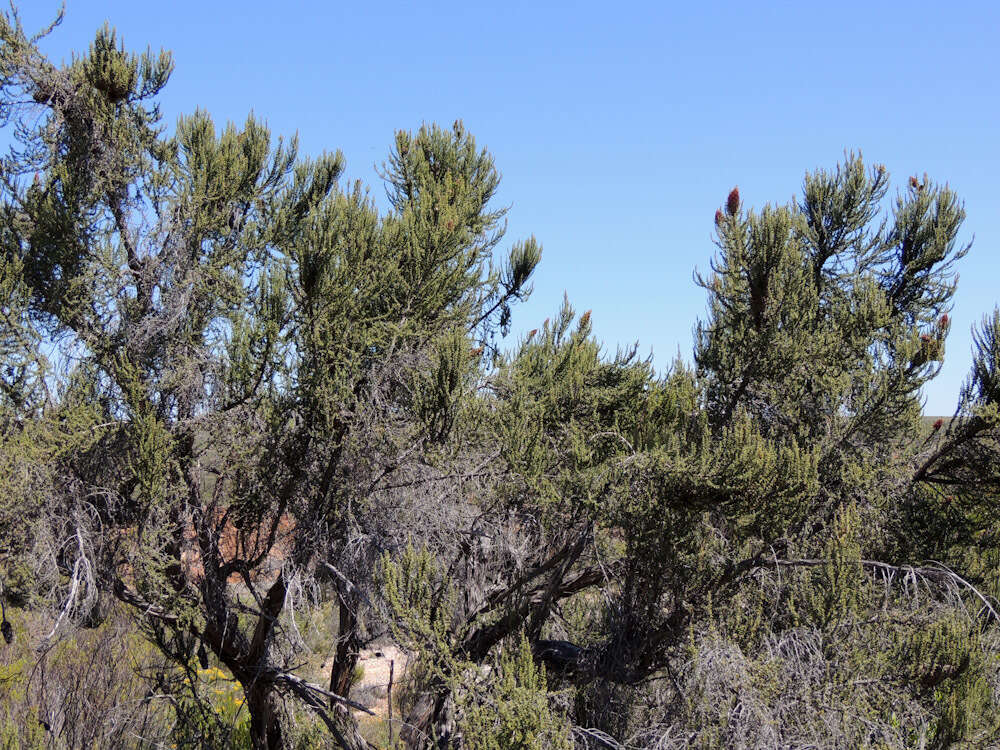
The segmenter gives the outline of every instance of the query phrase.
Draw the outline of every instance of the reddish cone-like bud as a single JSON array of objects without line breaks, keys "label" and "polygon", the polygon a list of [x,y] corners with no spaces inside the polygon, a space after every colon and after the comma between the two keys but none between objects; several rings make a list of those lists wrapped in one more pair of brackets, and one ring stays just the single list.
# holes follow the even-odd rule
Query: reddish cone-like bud
[{"label": "reddish cone-like bud", "polygon": [[930,335],[925,333],[926,334],[921,334],[920,339],[924,342],[928,342],[932,339]]},{"label": "reddish cone-like bud", "polygon": [[723,222],[724,216],[721,210],[717,210],[715,213],[715,223],[718,227]]},{"label": "reddish cone-like bud", "polygon": [[939,430],[943,425],[943,420],[942,418],[938,418],[933,424],[932,428],[935,432]]},{"label": "reddish cone-like bud", "polygon": [[537,333],[538,329],[536,328],[528,332],[527,339],[529,342]]},{"label": "reddish cone-like bud", "polygon": [[591,315],[591,310],[588,310],[580,317],[579,324],[581,328],[586,327],[589,323]]},{"label": "reddish cone-like bud", "polygon": [[737,186],[732,189],[728,196],[726,206],[727,211],[730,216],[735,216],[739,210],[740,202],[740,194]]},{"label": "reddish cone-like bud", "polygon": [[909,180],[910,186],[913,188],[917,188],[919,185],[917,178],[915,176],[911,176]]},{"label": "reddish cone-like bud", "polygon": [[950,322],[950,318],[947,314],[943,314],[940,319],[939,324],[940,322],[940,327],[944,328],[948,326]]}]

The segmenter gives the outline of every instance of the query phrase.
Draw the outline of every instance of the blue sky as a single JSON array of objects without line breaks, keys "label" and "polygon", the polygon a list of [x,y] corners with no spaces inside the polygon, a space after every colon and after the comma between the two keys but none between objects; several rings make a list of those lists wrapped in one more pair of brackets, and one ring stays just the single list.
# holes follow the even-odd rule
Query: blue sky
[{"label": "blue sky", "polygon": [[[884,163],[900,188],[912,173],[949,183],[966,202],[965,240],[976,240],[961,265],[946,367],[926,391],[926,414],[950,414],[970,362],[970,326],[996,305],[1000,238],[1000,82],[1000,3],[779,3],[412,3],[262,2],[258,0],[175,0],[168,4],[115,0],[67,0],[65,22],[43,45],[57,59],[86,46],[107,18],[130,48],[172,49],[177,67],[163,99],[166,124],[201,106],[217,119],[243,121],[250,110],[267,119],[275,134],[299,133],[303,154],[340,149],[347,158],[347,177],[365,180],[381,196],[375,167],[384,161],[394,130],[459,119],[494,156],[504,178],[498,201],[510,206],[508,239],[535,234],[545,247],[532,299],[515,313],[514,336],[535,326],[558,308],[564,291],[578,310],[593,309],[594,330],[610,350],[637,341],[662,369],[678,351],[690,360],[693,324],[705,311],[705,295],[691,282],[694,268],[706,269],[712,253],[713,214],[736,184],[748,206],[786,202],[799,191],[804,171],[834,166],[846,150],[860,150],[871,163]],[[21,2],[26,28],[39,27],[59,6],[52,0]]]}]

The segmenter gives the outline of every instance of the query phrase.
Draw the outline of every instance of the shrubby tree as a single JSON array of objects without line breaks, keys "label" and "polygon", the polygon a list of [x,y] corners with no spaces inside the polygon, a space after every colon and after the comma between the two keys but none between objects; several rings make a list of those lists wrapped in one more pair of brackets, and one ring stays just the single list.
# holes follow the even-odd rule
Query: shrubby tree
[{"label": "shrubby tree", "polygon": [[[953,191],[912,178],[885,216],[888,173],[851,155],[838,168],[807,175],[799,203],[747,212],[735,189],[716,216],[719,250],[708,275],[695,275],[709,295],[709,316],[697,329],[694,369],[679,361],[661,378],[630,350],[606,359],[590,333],[589,313],[577,320],[567,304],[488,373],[462,439],[495,473],[467,495],[477,509],[460,536],[431,549],[431,558],[442,560],[437,587],[421,584],[429,625],[408,628],[413,646],[485,665],[498,645],[525,634],[553,683],[571,691],[577,742],[598,747],[626,744],[729,746],[803,742],[857,745],[994,741],[996,547],[991,528],[996,489],[996,316],[979,327],[972,374],[954,419],[923,425],[919,389],[940,369],[955,284],[954,264],[970,248],[957,244],[964,213]],[[459,743],[454,717],[466,687],[438,676],[408,720],[448,743]],[[394,616],[414,619],[413,609],[395,603]]]},{"label": "shrubby tree", "polygon": [[360,185],[340,187],[341,154],[300,159],[295,142],[275,141],[259,119],[219,129],[202,110],[181,118],[171,135],[160,124],[156,100],[174,66],[168,53],[129,54],[108,27],[100,31],[88,52],[63,65],[52,64],[10,11],[0,19],[2,114],[15,143],[3,161],[1,286],[8,294],[1,335],[4,462],[10,468],[4,521],[15,556],[45,555],[35,567],[57,569],[65,622],[88,617],[107,593],[135,609],[139,624],[162,651],[182,665],[210,653],[232,673],[246,695],[254,747],[280,747],[283,741],[277,694],[293,695],[317,711],[341,743],[355,745],[343,697],[358,654],[352,652],[356,586],[340,585],[342,646],[334,660],[329,691],[293,674],[290,636],[279,627],[282,611],[319,568],[337,571],[381,545],[375,493],[450,432],[457,367],[490,355],[541,254],[533,239],[516,245],[506,260],[494,261],[505,211],[488,208],[499,181],[493,162],[461,125],[398,133],[386,172],[390,207],[382,214]]}]

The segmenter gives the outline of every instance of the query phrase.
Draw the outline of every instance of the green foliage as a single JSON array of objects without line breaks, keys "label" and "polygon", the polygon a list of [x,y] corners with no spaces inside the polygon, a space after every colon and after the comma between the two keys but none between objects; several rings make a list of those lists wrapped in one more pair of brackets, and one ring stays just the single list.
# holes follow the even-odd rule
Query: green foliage
[{"label": "green foliage", "polygon": [[[525,297],[542,249],[532,237],[499,256],[506,210],[490,208],[500,179],[491,157],[460,124],[398,133],[385,172],[391,207],[381,213],[360,184],[342,188],[343,157],[338,153],[300,159],[295,140],[275,139],[259,118],[219,127],[204,110],[180,118],[172,133],[160,125],[157,100],[174,66],[168,53],[131,54],[106,25],[86,52],[59,66],[47,60],[12,9],[0,18],[0,112],[16,146],[0,162],[0,292],[6,301],[0,313],[0,531],[10,532],[13,554],[48,556],[47,602],[61,606],[67,626],[98,595],[113,594],[142,612],[142,627],[165,655],[185,665],[195,642],[211,648],[247,690],[269,693],[247,704],[268,726],[251,723],[254,744],[276,743],[280,735],[275,684],[288,670],[273,665],[276,619],[286,604],[289,580],[312,576],[326,554],[337,555],[367,518],[351,517],[371,507],[381,478],[435,461],[465,410],[485,353],[497,356],[496,336],[509,328],[511,306]],[[258,610],[249,617],[237,586],[246,586]],[[280,556],[287,564],[276,583],[268,567]],[[286,529],[300,530],[293,550]]]},{"label": "green foliage", "polygon": [[697,280],[709,293],[710,318],[698,326],[696,362],[708,379],[709,406],[715,422],[727,422],[738,407],[748,409],[762,428],[847,448],[860,439],[884,440],[916,425],[919,387],[937,372],[947,326],[938,326],[955,290],[954,264],[968,249],[955,245],[964,212],[953,192],[924,180],[898,197],[892,218],[877,219],[888,186],[888,174],[881,165],[866,173],[860,156],[852,155],[832,173],[821,171],[806,176],[801,203],[785,208],[723,215],[717,226],[721,256],[712,263],[712,275]]},{"label": "green foliage", "polygon": [[988,739],[996,739],[1000,724],[994,715],[995,699],[988,680],[989,670],[985,668],[983,648],[976,625],[955,615],[943,619],[913,633],[900,644],[898,659],[909,669],[908,684],[933,704],[935,717],[930,733],[935,747],[950,747],[967,743],[974,746]]},{"label": "green foliage", "polygon": [[177,719],[172,738],[177,747],[199,746],[225,748],[245,748],[251,746],[250,721],[242,691],[233,678],[216,668],[194,670],[192,676],[183,678],[184,687],[176,706]]},{"label": "green foliage", "polygon": [[48,360],[39,352],[40,333],[30,317],[30,291],[25,282],[23,264],[17,257],[0,254],[0,299],[5,300],[0,309],[0,398],[0,419],[5,423],[19,413],[29,413],[38,408],[45,394],[44,378],[48,371]]},{"label": "green foliage", "polygon": [[135,747],[137,733],[156,743],[165,740],[175,717],[171,702],[163,698],[149,699],[154,695],[163,695],[163,686],[156,687],[155,675],[164,671],[163,662],[120,610],[114,610],[96,627],[68,632],[39,646],[38,632],[46,632],[52,627],[43,610],[6,608],[14,627],[14,641],[0,650],[0,734],[7,747],[34,747],[36,742],[45,747]]},{"label": "green foliage", "polygon": [[31,602],[37,586],[34,573],[24,559],[11,558],[0,564],[0,593],[4,598],[5,602],[15,606],[24,606]]},{"label": "green foliage", "polygon": [[26,721],[12,718],[8,709],[0,719],[0,749],[5,750],[42,750],[50,746],[47,740],[46,733],[41,723],[30,718]]},{"label": "green foliage", "polygon": [[514,750],[518,748],[537,750],[544,748],[572,748],[573,744],[564,719],[554,712],[549,703],[544,669],[535,666],[528,642],[523,637],[516,649],[510,649],[501,655],[498,667],[486,680],[487,684],[473,695],[463,696],[460,701],[462,717],[459,726],[464,746],[478,750]]},{"label": "green foliage", "polygon": [[973,329],[974,357],[971,373],[960,394],[960,409],[970,416],[975,416],[994,424],[998,421],[997,409],[1000,404],[1000,308],[995,308],[991,316],[984,317],[979,327]]},{"label": "green foliage", "polygon": [[424,667],[432,672],[437,679],[450,680],[458,668],[448,637],[448,622],[451,604],[448,580],[442,580],[436,560],[426,547],[418,549],[409,544],[396,561],[386,554],[381,561],[381,580],[386,602],[394,615],[391,621],[395,637],[408,646],[417,650],[424,661]]},{"label": "green foliage", "polygon": [[[335,726],[348,746],[362,746],[354,717],[292,667],[327,657],[298,623],[337,618],[333,665],[320,682],[348,693],[365,638],[386,631],[416,656],[407,677],[403,741],[486,748],[555,747],[616,741],[653,746],[803,746],[898,747],[996,744],[997,626],[993,596],[1000,592],[1000,539],[994,527],[1000,482],[1000,310],[975,328],[973,368],[952,421],[923,428],[920,393],[945,358],[964,210],[949,187],[914,178],[889,202],[889,174],[852,153],[835,170],[807,173],[797,202],[750,210],[734,189],[716,216],[718,255],[698,282],[708,293],[708,317],[697,325],[693,367],[679,359],[661,376],[631,348],[608,354],[569,303],[506,352],[499,343],[542,255],[534,237],[500,251],[507,209],[493,207],[500,173],[462,123],[398,132],[382,172],[390,203],[383,212],[362,184],[341,185],[342,154],[305,158],[255,117],[221,126],[199,109],[165,130],[156,103],[174,65],[168,53],[131,54],[106,25],[87,51],[58,66],[46,58],[13,9],[0,15],[0,116],[14,146],[0,164],[0,564],[5,606],[31,606],[34,636],[20,619],[0,674],[13,706],[0,721],[2,742],[38,743],[31,718],[57,717],[68,745],[121,739],[93,734],[92,713],[130,699],[142,707],[142,741],[261,747],[322,745],[317,728]],[[63,685],[59,706],[24,675],[42,663]],[[105,611],[114,596],[136,616],[128,629]],[[50,634],[30,660],[27,640]]]},{"label": "green foliage", "polygon": [[468,336],[462,331],[454,331],[449,334],[445,334],[437,344],[430,368],[425,372],[417,373],[414,388],[415,411],[422,422],[429,439],[440,442],[449,435],[459,415],[457,411],[467,403],[467,397],[478,371],[478,357],[470,348]]},{"label": "green foliage", "polygon": [[393,610],[396,637],[419,654],[419,667],[411,672],[411,678],[432,689],[446,685],[455,702],[457,735],[463,747],[493,750],[520,748],[571,748],[572,744],[565,719],[552,708],[544,667],[535,664],[529,644],[523,635],[516,647],[502,650],[497,663],[487,668],[468,661],[449,638],[448,624],[454,604],[448,601],[448,583],[440,581],[433,560],[427,552],[409,547],[397,561],[383,559],[383,577],[387,603]]},{"label": "green foliage", "polygon": [[838,511],[825,547],[824,561],[818,576],[806,577],[812,585],[807,591],[805,610],[807,619],[818,626],[825,628],[851,622],[855,619],[865,597],[868,580],[861,567],[859,516],[855,508],[845,507]]}]

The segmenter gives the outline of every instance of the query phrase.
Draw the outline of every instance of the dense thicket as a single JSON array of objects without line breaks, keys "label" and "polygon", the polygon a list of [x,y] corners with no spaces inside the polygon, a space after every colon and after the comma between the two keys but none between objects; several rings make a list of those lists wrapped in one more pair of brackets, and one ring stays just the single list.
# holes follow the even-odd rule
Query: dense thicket
[{"label": "dense thicket", "polygon": [[[994,505],[1000,483],[1000,311],[976,327],[973,369],[952,419],[924,424],[919,398],[944,358],[964,210],[949,187],[914,177],[891,199],[887,171],[850,154],[835,170],[808,173],[797,203],[750,211],[735,188],[715,217],[718,253],[697,281],[708,293],[708,317],[697,325],[693,365],[678,361],[662,376],[630,349],[609,357],[568,303],[513,347],[500,345],[542,252],[533,238],[500,252],[506,211],[491,207],[499,178],[491,158],[459,124],[398,133],[384,171],[388,200],[382,212],[361,185],[342,185],[339,153],[306,160],[254,118],[219,129],[204,111],[180,119],[172,133],[160,125],[156,99],[173,69],[169,54],[130,54],[105,27],[85,55],[53,65],[11,12],[0,17],[0,114],[13,146],[0,164],[0,570],[6,627],[0,689],[10,707],[0,727],[5,742],[62,746],[173,744],[363,747],[374,741],[417,747],[934,747],[999,745],[1000,643],[994,603],[1000,584]],[[362,648],[392,641],[413,655],[377,741],[352,695]],[[112,668],[73,670],[84,653],[100,654]],[[322,682],[306,665],[320,651]],[[311,633],[334,633],[321,647]]]}]

